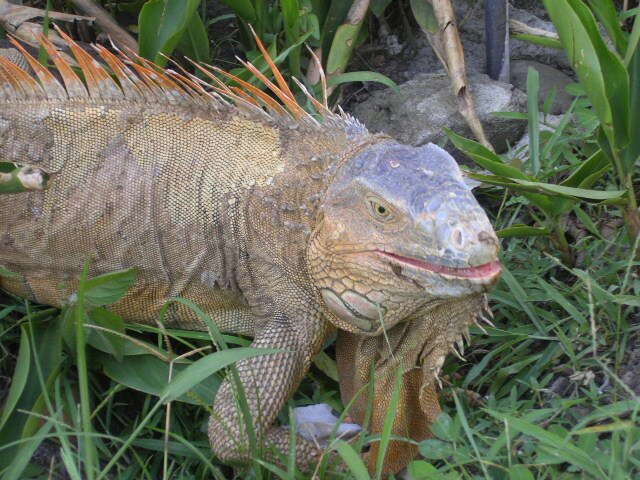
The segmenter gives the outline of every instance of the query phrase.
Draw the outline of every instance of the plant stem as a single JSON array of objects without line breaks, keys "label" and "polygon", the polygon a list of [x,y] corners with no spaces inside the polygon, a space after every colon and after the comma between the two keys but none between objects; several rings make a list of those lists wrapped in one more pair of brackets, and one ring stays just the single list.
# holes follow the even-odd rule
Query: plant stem
[{"label": "plant stem", "polygon": [[623,212],[623,214],[630,239],[632,243],[640,236],[640,214],[637,203],[636,196],[633,186],[631,175],[630,173],[626,179],[626,187],[628,194],[628,202]]},{"label": "plant stem", "polygon": [[92,435],[88,435],[92,432],[91,415],[91,407],[89,391],[88,369],[86,355],[86,342],[84,326],[85,322],[84,288],[84,284],[88,277],[89,265],[88,260],[84,266],[82,276],[78,290],[78,296],[76,308],[76,344],[77,366],[79,381],[82,427],[85,434],[82,439],[84,454],[86,479],[94,480],[95,453]]},{"label": "plant stem", "polygon": [[571,247],[567,241],[565,231],[565,217],[561,217],[554,220],[551,237],[552,241],[560,251],[562,260],[565,265],[569,267],[574,267],[575,259]]}]

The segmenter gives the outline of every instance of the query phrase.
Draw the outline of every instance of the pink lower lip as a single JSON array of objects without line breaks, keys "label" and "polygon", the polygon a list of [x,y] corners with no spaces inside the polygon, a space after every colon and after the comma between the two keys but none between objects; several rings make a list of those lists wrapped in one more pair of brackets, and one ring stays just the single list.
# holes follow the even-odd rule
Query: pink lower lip
[{"label": "pink lower lip", "polygon": [[438,273],[465,278],[482,278],[494,276],[501,271],[501,266],[499,260],[475,267],[466,267],[456,268],[433,264],[383,251],[377,249],[376,252],[419,268]]}]

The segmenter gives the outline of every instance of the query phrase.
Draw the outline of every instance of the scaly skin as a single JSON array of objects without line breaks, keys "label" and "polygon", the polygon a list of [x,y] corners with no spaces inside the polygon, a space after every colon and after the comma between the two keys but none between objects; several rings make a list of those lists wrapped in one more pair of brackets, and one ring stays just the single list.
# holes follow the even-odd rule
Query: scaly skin
[{"label": "scaly skin", "polygon": [[[397,367],[403,370],[402,386],[394,433],[419,440],[428,435],[428,426],[439,412],[434,382],[445,355],[484,306],[484,293],[499,275],[497,238],[449,154],[435,146],[407,148],[382,135],[372,135],[350,117],[327,114],[321,126],[290,103],[290,115],[273,107],[269,114],[232,97],[240,107],[223,103],[181,80],[182,88],[168,83],[177,76],[142,70],[146,85],[103,52],[116,70],[120,86],[78,52],[76,56],[84,71],[90,96],[77,78],[59,64],[65,87],[40,70],[40,82],[0,58],[0,161],[18,162],[43,169],[51,175],[46,191],[0,195],[0,265],[21,275],[1,279],[1,287],[41,303],[61,306],[75,289],[86,258],[92,258],[91,275],[135,266],[139,273],[134,289],[111,308],[131,321],[153,323],[166,299],[180,295],[196,302],[226,331],[252,335],[254,347],[282,349],[281,353],[244,360],[236,364],[259,441],[276,452],[288,452],[289,433],[273,425],[277,415],[306,373],[312,357],[337,327],[341,394],[346,404],[374,370],[376,380],[372,432],[381,433]],[[216,396],[208,431],[214,453],[227,462],[246,462],[252,457],[231,381],[226,379]],[[412,458],[416,450],[394,441],[387,456],[386,472],[398,471]],[[322,453],[314,443],[298,437],[295,451],[300,468],[311,469]],[[206,329],[190,310],[176,305],[169,314],[170,325],[190,329]],[[355,403],[353,416],[362,423],[367,402],[364,396]],[[377,450],[375,443],[369,455],[372,468]]]}]

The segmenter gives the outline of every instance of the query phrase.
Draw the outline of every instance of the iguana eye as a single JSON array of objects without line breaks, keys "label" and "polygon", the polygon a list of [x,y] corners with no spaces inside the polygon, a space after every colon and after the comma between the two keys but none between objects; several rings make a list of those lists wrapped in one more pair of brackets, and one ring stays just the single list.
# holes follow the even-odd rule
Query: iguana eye
[{"label": "iguana eye", "polygon": [[370,205],[371,209],[375,216],[381,219],[386,219],[390,218],[391,213],[391,209],[383,204],[377,201],[373,200],[369,200]]}]

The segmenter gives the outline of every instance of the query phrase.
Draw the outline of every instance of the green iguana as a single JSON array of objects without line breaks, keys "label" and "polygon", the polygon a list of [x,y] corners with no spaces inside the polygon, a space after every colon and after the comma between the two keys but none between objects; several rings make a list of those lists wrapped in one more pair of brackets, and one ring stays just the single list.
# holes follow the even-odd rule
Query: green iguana
[{"label": "green iguana", "polygon": [[[33,72],[27,72],[0,56],[0,161],[31,166],[50,174],[49,186],[41,191],[0,195],[0,266],[20,275],[0,278],[3,289],[40,303],[59,306],[74,292],[85,261],[90,258],[92,275],[133,267],[139,272],[135,286],[112,310],[133,322],[153,323],[166,300],[180,295],[198,303],[224,331],[253,336],[253,347],[283,349],[279,353],[251,358],[236,364],[260,440],[286,453],[290,434],[273,423],[329,336],[337,330],[337,356],[341,394],[345,405],[375,373],[374,409],[370,430],[381,433],[397,369],[404,371],[393,434],[418,441],[429,436],[429,426],[440,410],[434,386],[445,356],[487,306],[484,293],[499,278],[498,241],[488,219],[470,191],[454,159],[438,146],[407,147],[382,134],[369,134],[363,125],[344,113],[335,114],[312,98],[325,117],[319,122],[303,110],[258,41],[279,85],[272,83],[253,66],[246,64],[280,101],[239,79],[232,89],[218,81],[212,92],[197,77],[160,69],[139,58],[122,58],[99,46],[95,47],[110,73],[77,45],[70,43],[84,78],[83,82],[46,39],[42,40],[63,81],[26,55]],[[224,381],[215,398],[208,432],[213,451],[222,461],[243,462],[251,455],[230,380]],[[416,453],[415,445],[394,439],[387,453],[386,472],[399,471]],[[170,312],[170,326],[201,330],[207,327],[188,309],[178,305]],[[314,442],[298,437],[296,454],[301,468],[313,466],[323,452]],[[362,424],[367,406],[366,391],[354,404],[350,416]],[[214,71],[232,78],[214,67],[198,67],[214,81]],[[370,466],[375,465],[378,443],[368,452]]]}]

